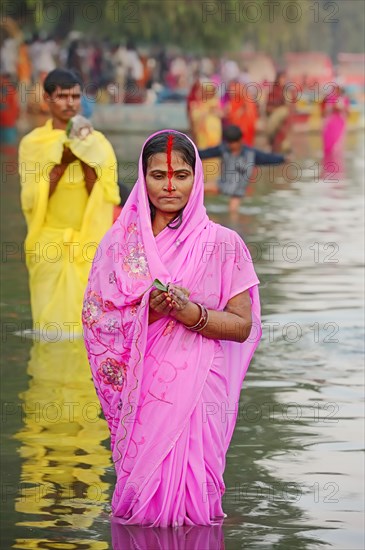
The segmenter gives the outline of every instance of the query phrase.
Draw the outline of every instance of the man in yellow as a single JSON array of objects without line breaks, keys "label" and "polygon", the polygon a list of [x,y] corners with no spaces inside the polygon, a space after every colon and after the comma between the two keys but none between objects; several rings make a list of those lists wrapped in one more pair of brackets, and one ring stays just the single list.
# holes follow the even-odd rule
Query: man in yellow
[{"label": "man in yellow", "polygon": [[112,223],[113,207],[120,202],[117,181],[117,167],[115,155],[111,145],[101,133],[94,130],[86,119],[77,115],[81,104],[82,84],[77,75],[68,70],[56,69],[48,74],[44,82],[44,98],[49,107],[51,118],[43,127],[37,128],[23,138],[19,148],[19,168],[21,179],[21,202],[28,229],[25,242],[26,262],[29,271],[31,302],[34,329],[45,339],[67,339],[81,332],[81,316],[83,295],[92,261],[98,244]]}]

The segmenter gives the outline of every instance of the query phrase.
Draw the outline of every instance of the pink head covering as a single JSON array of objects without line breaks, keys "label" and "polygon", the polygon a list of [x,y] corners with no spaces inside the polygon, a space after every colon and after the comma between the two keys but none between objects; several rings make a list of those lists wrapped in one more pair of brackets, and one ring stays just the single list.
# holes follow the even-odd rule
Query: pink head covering
[{"label": "pink head covering", "polygon": [[[189,137],[174,130],[162,130],[151,135],[145,142],[139,159],[138,172],[138,179],[114,227],[117,232],[123,231],[123,237],[118,241],[128,243],[129,247],[134,240],[131,234],[138,233],[141,237],[140,244],[144,244],[136,252],[136,260],[138,253],[142,263],[133,265],[138,270],[140,284],[134,285],[136,291],[135,295],[136,299],[141,293],[141,289],[146,289],[156,277],[165,283],[174,281],[174,275],[168,270],[169,260],[161,262],[160,253],[164,254],[176,250],[176,246],[185,246],[191,234],[197,235],[209,222],[204,203],[204,185],[202,164],[196,147]],[[153,234],[149,203],[142,163],[142,153],[145,146],[153,137],[167,132],[182,135],[192,143],[196,155],[194,184],[187,204],[184,209],[182,225],[177,229],[173,230],[166,228],[155,238]],[[149,276],[142,267],[148,265]],[[124,266],[128,269],[128,263]]]}]

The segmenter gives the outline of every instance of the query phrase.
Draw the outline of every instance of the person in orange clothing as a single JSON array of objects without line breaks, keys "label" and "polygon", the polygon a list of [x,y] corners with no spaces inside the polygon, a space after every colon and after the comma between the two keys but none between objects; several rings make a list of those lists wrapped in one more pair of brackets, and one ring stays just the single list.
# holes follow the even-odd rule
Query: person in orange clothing
[{"label": "person in orange clothing", "polygon": [[28,42],[23,42],[19,45],[18,54],[18,64],[17,68],[19,84],[28,85],[31,83],[31,72],[32,72],[30,60],[29,55]]},{"label": "person in orange clothing", "polygon": [[17,92],[15,87],[7,74],[0,74],[0,85],[1,89],[0,100],[0,124],[1,128],[0,137],[1,151],[11,154],[15,152],[15,148],[17,137],[16,123],[19,116],[19,105]]},{"label": "person in orange clothing", "polygon": [[197,75],[194,81],[187,97],[187,116],[189,121],[189,125],[193,141],[196,142],[196,136],[194,132],[194,128],[192,116],[192,109],[198,100],[200,96],[201,84],[200,80],[199,75]]},{"label": "person in orange clothing", "polygon": [[254,146],[258,114],[256,104],[250,95],[246,86],[237,81],[233,81],[228,85],[227,96],[227,102],[225,106],[225,125],[229,126],[231,125],[238,126],[241,130],[245,144],[251,147]]}]

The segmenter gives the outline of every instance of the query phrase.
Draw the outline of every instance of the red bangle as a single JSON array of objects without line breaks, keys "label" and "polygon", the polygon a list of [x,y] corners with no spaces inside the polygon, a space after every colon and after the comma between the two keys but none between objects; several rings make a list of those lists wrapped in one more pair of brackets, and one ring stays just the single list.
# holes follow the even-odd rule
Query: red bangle
[{"label": "red bangle", "polygon": [[195,304],[198,305],[200,309],[200,316],[199,320],[195,325],[191,326],[183,325],[187,328],[192,331],[198,332],[202,330],[206,327],[208,323],[208,319],[209,315],[208,316],[208,311],[205,306],[199,303]]}]

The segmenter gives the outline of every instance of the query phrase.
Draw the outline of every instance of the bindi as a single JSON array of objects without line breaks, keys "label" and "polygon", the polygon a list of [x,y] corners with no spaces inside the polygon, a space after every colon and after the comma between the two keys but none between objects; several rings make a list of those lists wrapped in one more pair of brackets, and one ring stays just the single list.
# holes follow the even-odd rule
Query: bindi
[{"label": "bindi", "polygon": [[167,145],[167,152],[166,150],[167,156],[167,165],[168,171],[167,169],[168,181],[168,191],[171,192],[172,190],[172,178],[173,174],[172,161],[172,153],[173,141],[173,137],[171,134],[168,136]]}]

